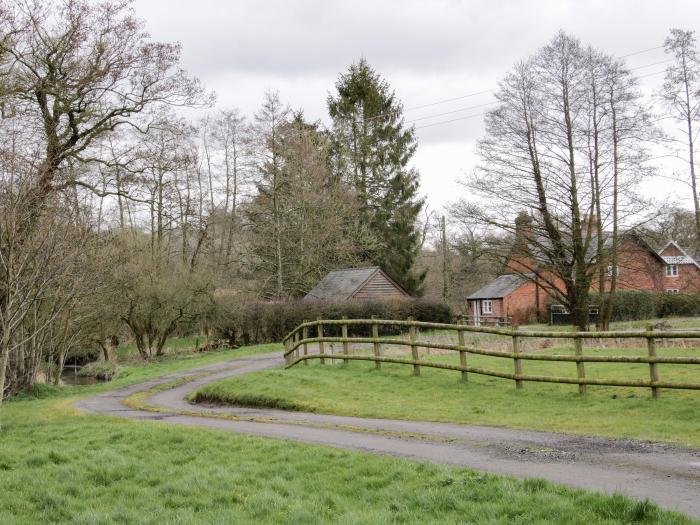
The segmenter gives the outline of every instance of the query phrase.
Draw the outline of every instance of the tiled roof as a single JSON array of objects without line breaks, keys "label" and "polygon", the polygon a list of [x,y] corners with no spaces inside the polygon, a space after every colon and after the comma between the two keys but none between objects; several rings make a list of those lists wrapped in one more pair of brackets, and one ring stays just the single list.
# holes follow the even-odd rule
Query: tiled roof
[{"label": "tiled roof", "polygon": [[511,293],[527,282],[526,278],[520,275],[512,274],[506,274],[498,277],[494,280],[469,296],[467,299],[486,299],[503,298]]},{"label": "tiled roof", "polygon": [[369,267],[365,268],[354,268],[337,270],[329,272],[304,298],[305,300],[341,301],[349,299],[352,294],[377,271],[381,271],[379,267]]}]

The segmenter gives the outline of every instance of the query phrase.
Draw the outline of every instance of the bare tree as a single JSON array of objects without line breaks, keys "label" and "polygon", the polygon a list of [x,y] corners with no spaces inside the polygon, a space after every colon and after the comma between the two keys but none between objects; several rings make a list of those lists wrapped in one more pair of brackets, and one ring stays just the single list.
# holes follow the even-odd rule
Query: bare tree
[{"label": "bare tree", "polygon": [[251,143],[250,128],[245,119],[237,109],[220,111],[214,122],[213,135],[220,151],[224,177],[224,200],[222,214],[224,225],[222,229],[219,253],[219,260],[226,265],[230,264],[233,250],[233,242],[236,231],[240,224],[239,206],[244,189],[250,180],[251,160]]},{"label": "bare tree", "polygon": [[[531,279],[570,309],[576,326],[587,330],[589,293],[606,256],[598,242],[603,234],[602,227],[619,221],[614,211],[622,195],[620,181],[621,156],[615,159],[615,141],[621,142],[620,128],[614,133],[611,114],[615,111],[622,113],[619,105],[626,101],[625,111],[631,114],[640,109],[631,87],[622,95],[619,87],[609,88],[611,75],[615,65],[598,53],[585,49],[578,40],[560,32],[533,57],[518,64],[501,82],[497,96],[500,105],[486,116],[486,136],[477,147],[482,161],[468,185],[486,201],[484,205],[466,205],[463,213],[508,235],[502,237],[502,257],[518,261],[508,269]],[[624,116],[625,141],[635,136],[641,145],[648,120],[642,118],[632,119]],[[630,82],[630,75],[617,73],[617,81]],[[634,161],[631,154],[624,161],[638,165],[643,153]],[[627,177],[637,181],[637,172],[625,171]],[[516,223],[515,217],[523,213],[527,216]],[[618,127],[623,119],[618,114]]]},{"label": "bare tree", "polygon": [[[356,221],[359,205],[349,184],[331,175],[328,165],[329,142],[326,136],[318,130],[318,123],[308,123],[298,114],[291,120],[281,125],[276,134],[277,158],[277,170],[274,181],[268,174],[258,185],[259,192],[247,208],[247,216],[250,223],[250,239],[251,251],[255,255],[254,266],[261,279],[261,295],[268,297],[297,297],[307,292],[327,271],[340,267],[359,263],[362,259],[362,247],[376,247],[379,243],[366,227]],[[279,272],[280,264],[283,271],[283,280],[280,289]]]},{"label": "bare tree", "polygon": [[684,132],[690,183],[692,191],[695,216],[696,248],[700,238],[700,199],[696,173],[695,144],[697,133],[696,125],[700,116],[700,61],[697,54],[695,32],[678,29],[672,29],[664,44],[666,53],[673,56],[674,62],[667,67],[665,79],[662,87],[661,94],[667,105],[679,122],[683,123],[685,127]]},{"label": "bare tree", "polygon": [[255,116],[254,131],[256,146],[256,175],[255,184],[259,194],[269,199],[270,204],[269,208],[271,229],[267,232],[273,246],[274,256],[270,262],[274,268],[275,284],[275,297],[280,298],[285,297],[284,253],[283,249],[284,237],[284,212],[281,201],[281,194],[288,182],[284,180],[281,168],[281,129],[289,120],[291,109],[282,103],[277,92],[266,92],[263,104]]},{"label": "bare tree", "polygon": [[[176,106],[206,104],[210,101],[198,81],[187,76],[178,66],[180,51],[179,45],[155,42],[149,39],[142,22],[134,18],[128,2],[109,1],[96,3],[83,0],[49,1],[2,0],[0,4],[0,98],[3,114],[12,117],[0,119],[0,128],[17,128],[16,120],[20,119],[24,135],[8,154],[23,163],[21,184],[15,184],[16,179],[2,181],[4,191],[12,195],[11,202],[21,204],[5,233],[9,241],[1,248],[3,258],[11,260],[17,252],[14,247],[26,248],[32,245],[45,214],[51,211],[51,204],[62,191],[76,196],[76,187],[86,188],[97,194],[106,193],[80,176],[84,171],[67,169],[69,162],[94,161],[98,143],[125,125],[146,131],[156,109],[166,105]],[[0,351],[0,393],[5,391],[6,368],[12,349],[13,326],[4,324]],[[12,291],[22,282],[5,279],[0,288],[0,315],[14,324]],[[31,297],[29,289],[19,295]]]}]

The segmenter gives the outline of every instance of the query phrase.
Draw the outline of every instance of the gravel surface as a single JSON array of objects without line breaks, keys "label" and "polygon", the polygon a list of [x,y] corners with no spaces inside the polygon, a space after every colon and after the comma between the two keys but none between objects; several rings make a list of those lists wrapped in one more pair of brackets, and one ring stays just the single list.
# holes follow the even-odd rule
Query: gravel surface
[{"label": "gravel surface", "polygon": [[[113,416],[166,421],[170,423],[208,427],[266,437],[285,439],[465,467],[524,478],[537,477],[568,485],[607,492],[619,492],[637,499],[648,498],[662,506],[700,519],[700,450],[684,449],[665,444],[470,425],[348,417],[267,409],[193,405],[185,397],[211,381],[283,365],[280,353],[240,358],[164,377],[115,391],[97,395],[77,401],[77,407],[90,412]],[[150,396],[144,402],[159,407],[158,412],[127,408],[122,402],[131,395],[180,378],[196,375],[204,372],[210,374]]]}]

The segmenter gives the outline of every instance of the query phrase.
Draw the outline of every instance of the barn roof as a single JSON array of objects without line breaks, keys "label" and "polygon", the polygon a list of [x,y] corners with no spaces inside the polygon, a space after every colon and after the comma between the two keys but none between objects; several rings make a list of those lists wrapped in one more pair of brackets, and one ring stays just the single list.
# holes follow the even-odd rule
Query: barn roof
[{"label": "barn roof", "polygon": [[520,275],[512,274],[508,274],[500,276],[466,298],[469,300],[476,299],[489,299],[502,298],[513,292],[528,281],[528,279]]},{"label": "barn roof", "polygon": [[[341,301],[350,299],[355,292],[377,272],[384,273],[379,266],[374,267],[342,269],[329,272],[303,299],[307,300]],[[405,293],[394,281],[384,274],[398,289]]]}]

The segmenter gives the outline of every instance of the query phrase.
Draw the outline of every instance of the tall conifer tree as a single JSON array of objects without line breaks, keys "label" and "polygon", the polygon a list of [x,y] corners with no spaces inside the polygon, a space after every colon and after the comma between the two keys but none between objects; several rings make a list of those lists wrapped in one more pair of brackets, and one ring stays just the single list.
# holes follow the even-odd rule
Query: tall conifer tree
[{"label": "tall conifer tree", "polygon": [[362,255],[365,260],[380,266],[410,293],[420,293],[425,274],[413,273],[413,265],[419,250],[419,238],[415,223],[425,201],[419,197],[418,171],[407,166],[417,147],[414,129],[405,125],[402,113],[403,107],[386,81],[370,67],[366,60],[362,59],[357,63],[351,65],[346,73],[341,74],[336,84],[336,93],[328,97],[329,114],[333,120],[334,153],[333,158],[335,171],[355,187],[361,210],[360,218],[381,241],[382,250],[365,250]]}]

